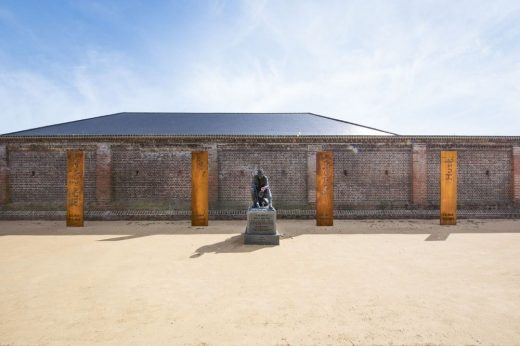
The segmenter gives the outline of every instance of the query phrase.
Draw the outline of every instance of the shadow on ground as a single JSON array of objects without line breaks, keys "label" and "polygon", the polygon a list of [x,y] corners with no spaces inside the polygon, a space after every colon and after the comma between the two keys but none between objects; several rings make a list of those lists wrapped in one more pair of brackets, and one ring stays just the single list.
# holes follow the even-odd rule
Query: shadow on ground
[{"label": "shadow on ground", "polygon": [[[75,227],[67,228],[64,221],[0,221],[0,236],[22,235],[27,236],[96,235],[109,237],[95,240],[103,242],[125,241],[155,235],[186,235],[209,234],[229,234],[233,236],[221,242],[204,246],[195,251],[194,258],[206,253],[252,252],[265,246],[243,244],[243,233],[245,226],[245,221],[211,221],[208,227],[192,227],[189,221],[94,221],[86,222],[84,227]],[[393,234],[414,235],[423,234],[427,235],[425,241],[446,241],[450,234],[481,233],[520,233],[520,220],[515,219],[511,220],[476,220],[467,219],[461,220],[454,226],[440,226],[437,220],[335,220],[335,226],[317,227],[314,220],[278,220],[278,228],[283,241],[303,235],[316,235],[339,234],[350,235]]]},{"label": "shadow on ground", "polygon": [[269,247],[273,247],[277,245],[244,245],[244,238],[243,233],[229,238],[223,241],[208,245],[203,246],[197,249],[194,253],[190,258],[197,258],[207,253],[246,253],[251,252],[265,248]]}]

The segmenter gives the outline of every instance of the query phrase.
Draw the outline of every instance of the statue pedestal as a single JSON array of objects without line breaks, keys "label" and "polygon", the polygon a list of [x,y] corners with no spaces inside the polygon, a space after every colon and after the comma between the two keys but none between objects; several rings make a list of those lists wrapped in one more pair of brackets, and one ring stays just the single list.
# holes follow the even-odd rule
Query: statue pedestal
[{"label": "statue pedestal", "polygon": [[247,244],[272,245],[279,245],[279,234],[276,228],[276,211],[265,208],[250,208],[247,213],[247,225],[244,237],[244,243]]}]

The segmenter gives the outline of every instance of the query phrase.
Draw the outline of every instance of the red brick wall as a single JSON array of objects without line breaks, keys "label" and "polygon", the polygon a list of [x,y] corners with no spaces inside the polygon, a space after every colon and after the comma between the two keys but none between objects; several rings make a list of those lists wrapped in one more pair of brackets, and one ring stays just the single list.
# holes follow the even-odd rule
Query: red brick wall
[{"label": "red brick wall", "polygon": [[[478,207],[498,207],[511,205],[512,201],[512,176],[511,171],[512,167],[511,152],[511,148],[497,148],[476,147],[472,148],[466,148],[448,149],[457,151],[458,181],[458,202],[459,206],[467,208]],[[439,170],[440,154],[441,148],[429,148],[427,153],[428,183],[427,187],[428,191],[427,197],[429,206],[439,207]]]},{"label": "red brick wall", "polygon": [[64,211],[66,191],[66,149],[82,149],[86,151],[85,189],[87,210],[107,210],[130,209],[190,210],[191,194],[191,150],[209,150],[210,206],[211,210],[226,209],[243,210],[250,202],[250,184],[253,171],[260,166],[270,178],[275,207],[282,209],[301,209],[312,210],[315,196],[315,152],[319,150],[334,150],[335,205],[337,210],[426,208],[433,209],[439,206],[439,151],[444,148],[458,151],[459,183],[459,208],[509,208],[520,200],[520,143],[503,141],[498,144],[487,138],[480,145],[461,139],[457,144],[441,142],[436,139],[424,139],[417,145],[406,139],[382,139],[361,141],[357,143],[328,143],[318,138],[311,141],[261,144],[261,140],[249,140],[239,143],[222,139],[203,142],[186,142],[124,139],[99,142],[91,141],[29,142],[0,144],[0,209],[41,210],[57,207]]},{"label": "red brick wall", "polygon": [[0,206],[4,205],[9,202],[9,166],[7,158],[7,145],[0,145]]},{"label": "red brick wall", "polygon": [[[44,208],[51,203],[56,203],[64,206],[66,202],[66,164],[67,160],[66,149],[62,148],[57,148],[42,146],[34,149],[26,148],[23,150],[9,150],[9,183],[10,199],[12,203],[30,203],[38,206],[38,208]],[[95,170],[96,164],[95,153],[90,150],[85,152],[85,203],[87,207],[95,202]]]},{"label": "red brick wall", "polygon": [[135,206],[139,204],[143,207],[147,207],[148,202],[152,208],[155,204],[166,204],[174,208],[186,208],[191,202],[191,152],[187,150],[180,150],[174,147],[138,147],[112,146],[112,197],[114,202],[126,206]]},{"label": "red brick wall", "polygon": [[513,162],[512,166],[513,184],[512,191],[514,204],[518,207],[520,207],[520,146],[515,146],[512,150],[512,158]]},{"label": "red brick wall", "polygon": [[112,198],[112,153],[110,145],[107,143],[101,143],[97,145],[96,152],[96,203],[98,207],[107,206],[111,202]]},{"label": "red brick wall", "polygon": [[427,149],[425,144],[419,145],[416,144],[412,146],[412,198],[411,203],[416,207],[422,207],[426,206],[427,202],[427,160],[426,151]]},{"label": "red brick wall", "polygon": [[334,167],[335,207],[372,208],[380,208],[403,207],[410,203],[411,191],[411,146],[382,147],[375,145],[364,145],[338,147],[334,148]]},{"label": "red brick wall", "polygon": [[218,153],[219,175],[219,200],[222,205],[234,205],[247,206],[251,202],[250,189],[253,172],[258,168],[262,168],[269,179],[275,207],[280,206],[305,206],[307,198],[307,147],[294,145],[252,145],[246,146],[220,145]]}]

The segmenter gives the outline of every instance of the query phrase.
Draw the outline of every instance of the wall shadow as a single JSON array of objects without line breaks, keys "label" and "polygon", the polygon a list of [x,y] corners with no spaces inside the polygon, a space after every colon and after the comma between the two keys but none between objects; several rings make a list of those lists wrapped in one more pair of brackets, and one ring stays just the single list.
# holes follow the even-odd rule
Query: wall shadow
[{"label": "wall shadow", "polygon": [[[0,236],[57,236],[92,235],[105,237],[95,241],[106,242],[123,241],[156,235],[166,235],[229,234],[231,237],[221,242],[204,246],[196,250],[194,254],[200,256],[205,253],[251,252],[266,247],[258,245],[243,245],[243,233],[246,225],[246,221],[211,221],[208,227],[192,227],[189,221],[87,221],[84,227],[66,228],[64,221],[0,221]],[[437,220],[335,220],[335,226],[317,227],[314,220],[279,220],[278,226],[282,242],[304,235],[322,235],[333,234],[356,235],[362,234],[367,236],[380,234],[425,235],[425,241],[446,241],[451,234],[514,233],[520,233],[520,219],[472,220],[460,220],[456,226],[440,226]]]},{"label": "wall shadow", "polygon": [[439,232],[434,232],[429,235],[425,240],[426,241],[445,241],[449,237],[450,233],[449,231],[437,231]]},{"label": "wall shadow", "polygon": [[100,241],[119,241],[132,239],[144,237],[153,235],[152,233],[149,233],[145,234],[137,234],[124,236],[112,238],[103,239],[97,240]]}]

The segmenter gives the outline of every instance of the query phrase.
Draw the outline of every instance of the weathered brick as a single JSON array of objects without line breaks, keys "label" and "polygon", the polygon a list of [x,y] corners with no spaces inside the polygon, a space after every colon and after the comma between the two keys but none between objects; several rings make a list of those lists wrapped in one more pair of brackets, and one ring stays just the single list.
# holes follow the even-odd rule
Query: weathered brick
[{"label": "weathered brick", "polygon": [[313,206],[316,202],[316,153],[322,150],[322,145],[309,145],[307,153],[307,202]]},{"label": "weathered brick", "polygon": [[0,203],[4,210],[64,210],[66,194],[66,149],[83,149],[86,155],[85,190],[86,212],[127,212],[139,214],[143,210],[189,214],[191,202],[191,150],[207,150],[209,157],[209,207],[216,216],[220,210],[244,211],[250,202],[250,184],[253,171],[260,166],[270,178],[275,207],[281,210],[294,210],[295,215],[312,215],[315,198],[315,153],[319,150],[330,150],[334,152],[335,209],[336,215],[354,215],[359,210],[384,211],[384,218],[402,214],[403,209],[413,206],[413,212],[423,209],[437,209],[439,204],[439,157],[441,149],[458,151],[459,210],[488,210],[490,215],[506,215],[515,202],[520,207],[520,142],[518,138],[488,137],[454,138],[432,137],[372,137],[352,138],[344,137],[288,138],[174,138],[170,139],[150,138],[128,138],[79,139],[32,139],[13,141],[0,137]]},{"label": "weathered brick", "polygon": [[208,201],[210,209],[214,209],[218,208],[219,196],[219,171],[218,154],[217,145],[215,144],[205,148],[208,152],[208,185]]},{"label": "weathered brick", "polygon": [[174,147],[132,146],[112,146],[112,165],[113,201],[126,207],[131,206],[139,206],[145,208],[155,208],[158,204],[176,209],[181,208],[187,208],[191,202],[191,151],[187,148],[183,150]]},{"label": "weathered brick", "polygon": [[223,145],[219,146],[219,171],[220,175],[219,186],[219,198],[222,205],[245,207],[251,203],[250,190],[252,176],[256,169],[262,168],[268,176],[275,206],[305,206],[307,198],[307,147],[296,145],[272,145],[252,144],[247,146]]},{"label": "weathered brick", "polygon": [[[37,205],[38,208],[44,208],[49,205],[56,204],[65,206],[66,198],[66,167],[67,157],[66,153],[67,147],[45,145],[34,147],[20,147],[16,150],[9,150],[9,160],[10,176],[9,180],[10,194],[10,199],[13,203]],[[85,150],[85,204],[88,208],[95,200],[95,154],[93,150]],[[68,147],[71,149],[77,149],[77,147]]]},{"label": "weathered brick", "polygon": [[112,188],[112,154],[110,146],[108,143],[101,143],[97,145],[96,154],[96,203],[98,207],[106,206],[111,200]]},{"label": "weathered brick", "polygon": [[368,144],[358,145],[334,146],[335,194],[334,198],[336,207],[351,208],[399,208],[406,207],[410,203],[411,153],[411,146],[382,147]]},{"label": "weathered brick", "polygon": [[520,146],[515,146],[512,150],[512,159],[513,163],[512,164],[513,170],[512,174],[513,178],[513,184],[512,191],[513,201],[516,206],[520,208]]},{"label": "weathered brick", "polygon": [[[455,148],[445,148],[445,150],[456,150],[458,175],[457,187],[458,195],[457,199],[459,208],[474,208],[478,207],[493,208],[511,206],[512,172],[511,148],[461,147]],[[429,148],[427,154],[428,165],[427,170],[428,192],[427,197],[430,207],[439,207],[440,156],[440,152],[444,148]]]},{"label": "weathered brick", "polygon": [[414,144],[412,148],[412,202],[414,206],[419,207],[424,207],[427,203],[427,173],[426,150],[426,145],[422,145]]},{"label": "weathered brick", "polygon": [[6,204],[9,200],[9,171],[8,160],[7,145],[0,145],[0,205]]}]

